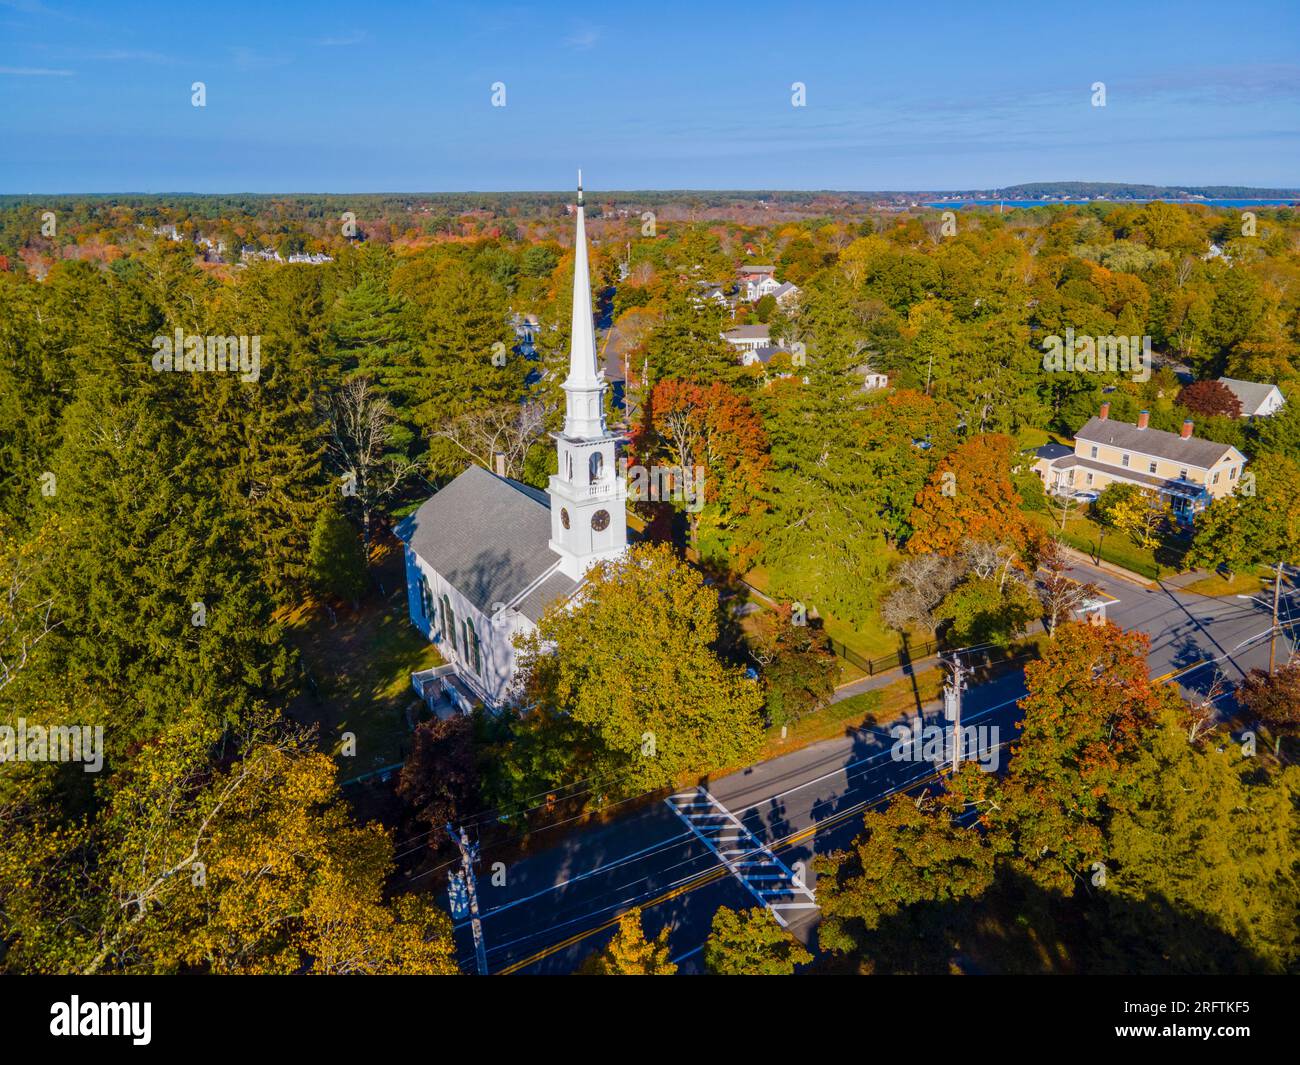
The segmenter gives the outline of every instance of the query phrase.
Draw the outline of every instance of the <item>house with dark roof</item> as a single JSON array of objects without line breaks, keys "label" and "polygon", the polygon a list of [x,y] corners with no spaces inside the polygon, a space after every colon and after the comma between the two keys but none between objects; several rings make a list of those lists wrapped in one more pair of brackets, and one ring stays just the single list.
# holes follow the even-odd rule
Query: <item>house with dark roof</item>
[{"label": "house with dark roof", "polygon": [[1180,434],[1150,428],[1148,411],[1141,412],[1136,425],[1109,418],[1110,403],[1102,403],[1099,413],[1077,431],[1072,449],[1059,444],[1048,444],[1038,449],[1032,468],[1040,476],[1047,491],[1057,495],[1100,491],[1113,482],[1127,483],[1150,489],[1168,501],[1177,520],[1186,523],[1213,500],[1232,494],[1237,488],[1247,460],[1235,447],[1195,437],[1191,420],[1185,421]]},{"label": "house with dark roof", "polygon": [[1251,382],[1222,376],[1217,382],[1230,390],[1238,400],[1241,406],[1241,418],[1251,419],[1271,416],[1287,402],[1277,385],[1272,384]]},{"label": "house with dark roof", "polygon": [[759,364],[766,365],[770,362],[772,358],[783,351],[790,355],[789,350],[784,345],[768,345],[754,347],[742,347],[741,364],[745,366],[751,366]]},{"label": "house with dark roof", "polygon": [[437,647],[447,664],[411,677],[414,688],[432,705],[449,703],[465,711],[476,701],[496,708],[510,699],[517,667],[514,637],[534,630],[546,609],[574,597],[592,565],[620,557],[626,549],[626,488],[615,472],[618,437],[606,427],[604,410],[605,374],[597,368],[581,181],[579,177],[570,367],[564,385],[566,413],[563,429],[555,435],[559,470],[543,491],[478,466],[470,466],[396,527],[404,546],[409,615],[413,624]]}]

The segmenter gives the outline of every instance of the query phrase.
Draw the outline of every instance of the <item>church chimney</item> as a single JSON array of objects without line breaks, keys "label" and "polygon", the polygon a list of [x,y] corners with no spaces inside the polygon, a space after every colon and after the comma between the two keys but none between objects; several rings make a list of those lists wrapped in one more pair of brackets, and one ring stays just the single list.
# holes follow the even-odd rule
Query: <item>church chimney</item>
[{"label": "church chimney", "polygon": [[1149,419],[1149,411],[1143,410],[1139,412],[1137,424],[1138,429],[1143,430],[1148,427]]},{"label": "church chimney", "polygon": [[1099,420],[1106,420],[1109,418],[1110,408],[1110,402],[1103,402],[1100,407],[1099,416]]},{"label": "church chimney", "polygon": [[1180,435],[1182,439],[1186,439],[1191,438],[1193,431],[1193,421],[1190,419],[1185,419],[1183,423]]},{"label": "church chimney", "polygon": [[506,457],[504,453],[499,451],[493,453],[493,469],[496,475],[503,478],[507,476]]}]

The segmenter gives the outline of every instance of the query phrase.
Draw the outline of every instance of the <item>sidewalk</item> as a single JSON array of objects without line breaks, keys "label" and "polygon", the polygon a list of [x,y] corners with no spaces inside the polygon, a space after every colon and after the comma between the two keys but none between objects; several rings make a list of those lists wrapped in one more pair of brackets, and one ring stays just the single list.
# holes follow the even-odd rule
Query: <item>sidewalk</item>
[{"label": "sidewalk", "polygon": [[[832,696],[831,702],[835,703],[865,692],[885,687],[898,680],[907,677],[914,678],[933,669],[938,667],[939,652],[934,652],[888,670],[839,685]],[[1046,629],[1041,619],[1035,619],[1017,640],[1044,633]],[[993,662],[988,664],[995,668],[1002,663]]]},{"label": "sidewalk", "polygon": [[1155,590],[1160,587],[1160,583],[1148,579],[1130,570],[1104,560],[1094,561],[1092,556],[1061,542],[1057,542],[1062,554],[1073,561],[1107,573],[1117,578],[1142,587]]},{"label": "sidewalk", "polygon": [[831,700],[834,703],[868,691],[883,688],[896,681],[905,677],[913,677],[937,667],[938,651],[924,657],[911,660],[897,667],[842,684],[836,688]]}]

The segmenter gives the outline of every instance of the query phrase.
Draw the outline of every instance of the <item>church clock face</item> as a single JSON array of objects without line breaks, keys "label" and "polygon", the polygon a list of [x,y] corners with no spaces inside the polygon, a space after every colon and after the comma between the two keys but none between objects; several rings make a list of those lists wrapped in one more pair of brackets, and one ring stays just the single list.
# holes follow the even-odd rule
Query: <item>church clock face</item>
[{"label": "church clock face", "polygon": [[566,508],[561,508],[560,515],[561,523],[564,529],[568,530],[570,527],[570,518]]},{"label": "church clock face", "polygon": [[602,509],[593,514],[591,521],[592,529],[597,532],[601,532],[609,526],[610,516],[607,510]]}]

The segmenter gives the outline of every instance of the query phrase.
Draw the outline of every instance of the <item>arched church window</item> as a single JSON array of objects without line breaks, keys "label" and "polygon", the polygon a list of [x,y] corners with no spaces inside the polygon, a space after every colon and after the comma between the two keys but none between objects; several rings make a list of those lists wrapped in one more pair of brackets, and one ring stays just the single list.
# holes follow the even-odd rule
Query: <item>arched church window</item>
[{"label": "arched church window", "polygon": [[608,527],[610,520],[610,516],[607,510],[601,509],[594,513],[591,520],[592,529],[597,532],[603,531]]},{"label": "arched church window", "polygon": [[479,640],[472,619],[466,619],[466,639],[467,651],[471,655],[473,671],[477,674],[481,673],[481,662]]},{"label": "arched church window", "polygon": [[601,477],[603,470],[603,455],[601,451],[596,451],[591,454],[589,462],[589,483],[595,484]]}]

